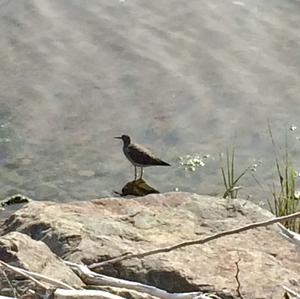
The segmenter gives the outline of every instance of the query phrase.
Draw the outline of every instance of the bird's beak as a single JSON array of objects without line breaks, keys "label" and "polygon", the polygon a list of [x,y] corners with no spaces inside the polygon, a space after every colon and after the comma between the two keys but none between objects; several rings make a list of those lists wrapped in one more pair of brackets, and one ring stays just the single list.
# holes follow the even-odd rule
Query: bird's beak
[{"label": "bird's beak", "polygon": [[113,137],[116,139],[122,139],[122,137]]}]

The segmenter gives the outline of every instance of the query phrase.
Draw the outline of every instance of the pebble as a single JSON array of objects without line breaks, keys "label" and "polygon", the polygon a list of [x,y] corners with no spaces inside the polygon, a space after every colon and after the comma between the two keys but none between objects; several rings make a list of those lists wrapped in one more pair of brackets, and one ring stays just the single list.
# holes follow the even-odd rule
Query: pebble
[{"label": "pebble", "polygon": [[22,159],[22,163],[23,165],[27,165],[31,164],[32,160],[27,158],[23,158],[25,159]]},{"label": "pebble", "polygon": [[95,172],[94,171],[86,170],[82,170],[78,171],[78,173],[80,176],[89,177],[94,176],[95,174]]}]

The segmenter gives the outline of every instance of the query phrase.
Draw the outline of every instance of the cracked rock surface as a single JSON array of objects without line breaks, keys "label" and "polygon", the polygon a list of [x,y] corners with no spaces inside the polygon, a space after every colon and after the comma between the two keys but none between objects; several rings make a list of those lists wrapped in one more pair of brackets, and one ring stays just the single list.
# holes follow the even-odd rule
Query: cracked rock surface
[{"label": "cracked rock surface", "polygon": [[[84,202],[61,203],[32,201],[9,217],[0,228],[0,235],[7,239],[12,233],[36,240],[41,240],[55,254],[67,260],[78,262],[82,261],[88,264],[109,259],[128,252],[139,252],[170,245],[188,240],[200,238],[222,231],[242,226],[253,222],[265,220],[273,217],[269,212],[248,201],[242,200],[229,200],[187,193],[174,193],[156,194],[134,199],[114,198],[107,198]],[[102,273],[117,277],[138,281],[159,287],[172,292],[192,291],[196,290],[215,291],[223,298],[237,298],[236,263],[239,259],[239,271],[240,291],[244,299],[266,298],[281,299],[283,295],[282,284],[296,290],[300,291],[300,264],[299,249],[280,235],[275,225],[229,236],[201,245],[187,247],[168,253],[150,256],[142,259],[133,259],[105,266]]]},{"label": "cracked rock surface", "polygon": [[[83,285],[79,277],[56,256],[51,251],[46,244],[41,241],[34,240],[27,235],[17,232],[11,232],[0,237],[0,260],[5,262],[12,266],[16,266],[26,270],[38,273],[54,279],[57,279],[75,287],[79,287]],[[26,287],[34,288],[35,285],[29,280],[9,270],[5,269],[5,273],[13,287],[18,291],[18,295],[26,293]],[[4,276],[4,272],[0,271],[0,295],[11,296],[11,286],[7,283],[7,279]]]}]

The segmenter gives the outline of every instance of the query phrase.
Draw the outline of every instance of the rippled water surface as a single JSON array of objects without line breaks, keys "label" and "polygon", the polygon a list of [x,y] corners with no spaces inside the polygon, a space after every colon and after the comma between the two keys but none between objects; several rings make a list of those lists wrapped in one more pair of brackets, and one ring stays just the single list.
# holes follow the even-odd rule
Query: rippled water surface
[{"label": "rippled water surface", "polygon": [[[250,174],[241,183],[245,188],[240,192],[243,197],[252,196],[256,200],[264,200],[268,194],[274,171],[271,141],[267,132],[267,119],[271,121],[274,137],[279,144],[284,144],[286,128],[295,168],[300,168],[300,143],[297,139],[300,134],[300,29],[300,2],[283,0],[207,1],[192,0],[188,1],[104,0],[25,0],[0,1],[0,83],[0,199],[18,192],[35,199],[48,199],[60,201],[73,199],[82,200],[111,195],[133,177],[133,168],[123,156],[120,141],[112,138],[121,134],[129,134],[134,141],[146,145],[158,156],[172,164],[170,168],[149,168],[144,171],[147,182],[161,191],[180,190],[208,194],[222,194],[223,189],[218,160],[219,153],[235,143],[237,172],[253,162],[262,161],[255,174],[266,190],[261,189]],[[196,167],[195,171],[187,171],[179,165],[179,157],[188,154],[209,155],[204,166]],[[288,130],[291,125],[299,126],[299,130]]]}]

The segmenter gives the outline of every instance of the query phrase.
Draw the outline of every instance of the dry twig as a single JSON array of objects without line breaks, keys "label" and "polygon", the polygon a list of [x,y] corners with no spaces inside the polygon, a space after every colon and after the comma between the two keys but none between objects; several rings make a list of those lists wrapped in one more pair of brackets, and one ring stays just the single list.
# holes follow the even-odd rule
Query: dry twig
[{"label": "dry twig", "polygon": [[220,232],[202,239],[198,239],[189,241],[187,241],[170,246],[156,249],[139,253],[123,255],[109,260],[97,263],[91,264],[88,268],[93,269],[98,268],[108,264],[114,263],[134,258],[140,258],[152,255],[161,253],[165,253],[181,248],[193,245],[198,245],[203,244],[216,239],[222,238],[222,237],[238,233],[252,229],[260,227],[266,226],[286,220],[296,218],[300,218],[300,211],[286,216],[278,217],[260,222],[252,223],[242,227],[236,228],[226,231]]},{"label": "dry twig", "polygon": [[191,299],[195,298],[200,299],[217,298],[219,297],[210,297],[206,294],[200,292],[178,293],[171,293],[152,286],[136,282],[124,280],[125,279],[120,279],[96,273],[92,271],[86,266],[73,263],[66,261],[65,260],[65,264],[71,267],[80,277],[86,284],[95,285],[102,285],[120,288],[124,288],[135,291],[144,293],[163,299]]}]

